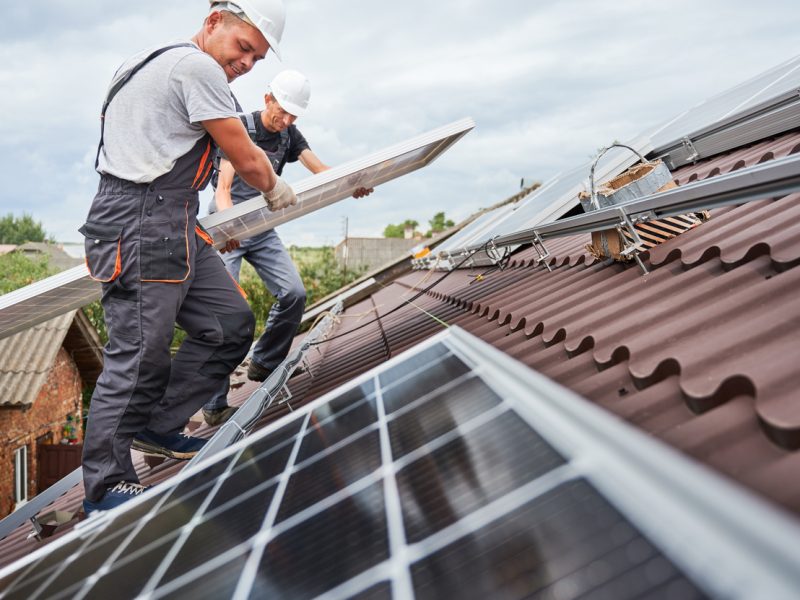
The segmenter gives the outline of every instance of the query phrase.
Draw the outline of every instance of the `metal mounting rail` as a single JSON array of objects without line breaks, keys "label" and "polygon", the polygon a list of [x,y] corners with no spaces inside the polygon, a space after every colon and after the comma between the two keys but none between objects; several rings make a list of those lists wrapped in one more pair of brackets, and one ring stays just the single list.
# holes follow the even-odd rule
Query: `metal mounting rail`
[{"label": "metal mounting rail", "polygon": [[293,351],[248,398],[236,412],[233,417],[222,426],[189,463],[190,466],[198,463],[245,437],[251,430],[263,413],[271,406],[273,402],[283,396],[287,402],[291,397],[288,387],[288,382],[294,371],[301,362],[308,368],[305,358],[312,345],[328,334],[337,316],[343,309],[343,302],[341,296],[334,307],[329,308],[329,312],[303,340],[300,346]]},{"label": "metal mounting rail", "polygon": [[727,205],[738,204],[770,197],[781,196],[800,191],[800,154],[775,160],[747,168],[644,197],[640,199],[585,214],[519,231],[496,238],[494,242],[496,246],[508,246],[558,237],[614,228],[620,224],[620,210],[634,223],[660,218],[705,210]]},{"label": "metal mounting rail", "polygon": [[79,467],[33,498],[25,504],[0,521],[0,541],[6,537],[24,523],[34,518],[43,510],[82,481],[82,469]]}]

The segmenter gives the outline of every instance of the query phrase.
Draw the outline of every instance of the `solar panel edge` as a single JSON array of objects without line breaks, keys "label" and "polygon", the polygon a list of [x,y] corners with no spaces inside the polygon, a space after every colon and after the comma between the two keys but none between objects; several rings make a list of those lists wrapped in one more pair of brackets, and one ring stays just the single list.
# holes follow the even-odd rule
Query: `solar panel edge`
[{"label": "solar panel edge", "polygon": [[[756,589],[764,597],[782,597],[791,590],[800,589],[800,553],[796,552],[794,540],[800,536],[800,525],[765,501],[641,431],[532,370],[459,328],[451,326],[452,337],[444,342],[456,354],[473,364],[478,372],[494,370],[503,375],[495,379],[496,389],[532,427],[558,450],[570,457],[582,474],[676,564],[697,583],[713,595],[726,595],[733,589]],[[727,561],[727,571],[718,565]]]}]

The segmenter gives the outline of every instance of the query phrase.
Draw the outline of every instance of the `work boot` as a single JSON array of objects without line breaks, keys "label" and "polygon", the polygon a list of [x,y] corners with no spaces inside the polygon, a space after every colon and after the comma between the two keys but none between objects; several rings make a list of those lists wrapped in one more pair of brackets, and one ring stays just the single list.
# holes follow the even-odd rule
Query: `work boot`
[{"label": "work boot", "polygon": [[225,406],[220,408],[208,409],[203,408],[202,412],[205,422],[210,426],[217,426],[222,424],[229,420],[238,409],[238,407]]},{"label": "work boot", "polygon": [[132,448],[148,454],[154,454],[181,460],[188,460],[194,457],[201,448],[206,444],[207,440],[202,438],[188,436],[182,433],[169,435],[161,435],[146,429],[136,435],[132,444]]},{"label": "work boot", "polygon": [[251,360],[247,371],[247,375],[250,380],[257,381],[264,381],[271,374],[272,370],[266,368],[259,364],[255,360]]},{"label": "work boot", "polygon": [[136,497],[149,488],[136,483],[123,482],[108,487],[102,498],[96,502],[92,502],[88,499],[84,499],[83,504],[84,513],[88,516],[93,512],[110,510]]}]

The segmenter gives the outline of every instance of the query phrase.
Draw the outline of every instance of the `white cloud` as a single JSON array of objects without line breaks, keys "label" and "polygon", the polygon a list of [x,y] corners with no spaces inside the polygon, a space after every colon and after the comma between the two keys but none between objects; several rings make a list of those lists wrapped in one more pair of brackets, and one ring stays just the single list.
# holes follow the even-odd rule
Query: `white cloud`
[{"label": "white cloud", "polygon": [[[315,151],[330,165],[344,162],[465,116],[473,116],[478,126],[432,166],[380,187],[371,198],[343,202],[280,228],[287,244],[337,243],[342,235],[341,216],[349,216],[351,235],[379,235],[387,223],[413,218],[424,224],[439,209],[458,220],[517,191],[520,177],[544,179],[585,162],[596,149],[614,139],[628,139],[710,96],[797,54],[795,26],[800,8],[789,0],[644,3],[633,0],[604,3],[582,0],[540,2],[520,0],[375,3],[364,0],[289,0],[283,65],[270,56],[232,87],[246,109],[260,107],[268,81],[283,67],[299,68],[312,80],[311,109],[299,124]],[[206,2],[166,3],[149,0],[111,4],[99,1],[36,0],[11,4],[0,27],[0,148],[2,152],[0,213],[29,211],[60,239],[75,241],[98,180],[92,169],[102,96],[115,69],[125,57],[145,47],[191,35],[200,27]],[[306,177],[301,166],[292,165],[285,172],[289,182]]]}]

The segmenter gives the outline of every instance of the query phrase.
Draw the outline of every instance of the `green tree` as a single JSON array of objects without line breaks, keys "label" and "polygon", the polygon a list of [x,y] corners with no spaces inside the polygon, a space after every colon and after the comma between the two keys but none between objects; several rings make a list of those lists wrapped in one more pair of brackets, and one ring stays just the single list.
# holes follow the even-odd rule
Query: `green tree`
[{"label": "green tree", "polygon": [[306,290],[307,300],[306,304],[309,306],[324,297],[338,290],[342,287],[358,278],[365,272],[365,267],[358,270],[349,270],[345,273],[341,268],[335,257],[334,249],[330,247],[325,247],[319,260],[301,265],[299,271]]},{"label": "green tree", "polygon": [[99,300],[97,300],[83,307],[83,311],[84,313],[97,331],[101,341],[105,345],[108,341],[108,336],[102,306]]},{"label": "green tree", "polygon": [[0,244],[12,244],[19,245],[28,242],[40,242],[49,241],[53,242],[54,240],[46,234],[41,223],[34,220],[31,215],[25,214],[19,218],[10,213],[5,216],[0,218]]},{"label": "green tree", "polygon": [[29,257],[21,252],[13,251],[0,257],[0,294],[4,294],[50,276],[56,272],[50,267],[48,257],[44,255]]},{"label": "green tree", "polygon": [[405,234],[405,230],[409,228],[415,230],[419,223],[414,220],[408,219],[400,224],[390,224],[385,227],[383,234],[385,238],[404,238]]},{"label": "green tree", "polygon": [[456,224],[451,220],[445,218],[445,212],[437,212],[429,222],[431,229],[426,233],[426,237],[431,237],[435,233],[440,233],[446,229],[454,226]]}]

